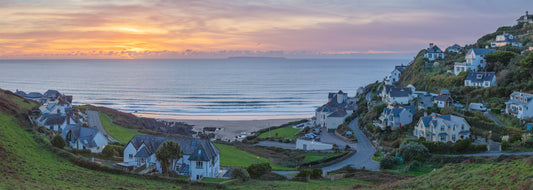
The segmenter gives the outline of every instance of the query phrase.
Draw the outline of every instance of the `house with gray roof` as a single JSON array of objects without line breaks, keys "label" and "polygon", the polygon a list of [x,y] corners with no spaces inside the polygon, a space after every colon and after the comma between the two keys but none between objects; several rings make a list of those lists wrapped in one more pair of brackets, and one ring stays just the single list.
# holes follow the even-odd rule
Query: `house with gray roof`
[{"label": "house with gray roof", "polygon": [[412,121],[415,110],[413,106],[391,106],[384,108],[384,109],[379,119],[381,122],[380,126],[383,130],[384,129],[388,126],[390,126],[392,130],[395,130],[403,126],[410,124]]},{"label": "house with gray roof", "polygon": [[468,51],[465,56],[465,62],[461,63],[455,63],[454,66],[454,74],[457,75],[462,72],[471,71],[478,71],[479,68],[485,68],[486,64],[486,60],[485,62],[484,56],[492,52],[496,52],[499,51],[495,49],[483,48],[475,48],[468,50]]},{"label": "house with gray roof", "polygon": [[[531,118],[533,117],[533,94],[524,93],[514,91],[510,96],[510,100],[505,103],[506,105],[505,113],[512,115],[520,119],[526,119]],[[531,107],[532,109],[528,109]]]},{"label": "house with gray roof", "polygon": [[424,55],[424,57],[428,58],[431,61],[438,59],[441,59],[445,57],[445,53],[436,45],[435,45],[432,43],[430,43],[428,49],[427,47],[427,51]]},{"label": "house with gray roof", "polygon": [[509,45],[519,47],[520,47],[523,45],[512,35],[504,32],[503,34],[499,35],[497,35],[495,41],[491,42],[491,47],[500,47]]},{"label": "house with gray roof", "polygon": [[401,75],[404,70],[405,70],[407,66],[404,66],[403,64],[398,66],[395,66],[395,68],[385,79],[385,84],[390,85],[392,85],[398,83]]},{"label": "house with gray roof", "polygon": [[348,94],[342,91],[336,92],[338,93],[333,92],[328,94],[328,103],[325,104],[319,107],[315,110],[315,119],[314,123],[316,126],[325,127],[329,129],[335,129],[344,122],[345,118],[349,116],[357,109],[357,105],[353,99],[348,97]]},{"label": "house with gray roof", "polygon": [[467,86],[480,87],[487,88],[485,87],[497,86],[497,84],[495,72],[469,72],[467,76],[464,81],[464,85]]},{"label": "house with gray roof", "polygon": [[448,49],[447,47],[445,51],[448,52],[452,52],[459,53],[463,51],[463,48],[459,45],[457,44],[453,44],[455,45],[449,46]]},{"label": "house with gray roof", "polygon": [[178,143],[183,154],[182,158],[173,161],[170,166],[169,169],[176,172],[181,175],[188,175],[191,180],[199,180],[205,177],[215,178],[219,176],[220,170],[220,151],[215,145],[208,140],[204,139],[183,138],[177,137],[166,137],[142,135],[136,135],[128,142],[124,149],[123,165],[134,166],[135,168],[142,167],[153,168],[162,173],[162,169],[160,163],[156,158],[155,153],[160,146],[166,141],[174,141]]},{"label": "house with gray roof", "polygon": [[65,134],[64,135],[65,140],[72,148],[80,150],[89,150],[93,153],[100,153],[105,147],[108,143],[108,139],[101,133],[97,129],[84,127],[73,125],[68,125],[62,130],[61,135]]},{"label": "house with gray roof", "polygon": [[407,87],[399,86],[384,85],[384,86],[380,95],[382,97],[382,101],[390,105],[394,104],[398,104],[402,105],[409,104],[409,103],[413,98],[413,96],[412,89]]},{"label": "house with gray roof", "polygon": [[437,96],[434,99],[434,104],[437,104],[437,107],[442,108],[450,106],[453,104],[453,99],[450,94],[449,90],[441,90],[441,93]]},{"label": "house with gray roof", "polygon": [[527,10],[525,13],[526,14],[521,16],[516,20],[518,24],[525,23],[533,23],[533,15],[529,15],[528,12]]},{"label": "house with gray roof", "polygon": [[452,115],[442,115],[434,113],[432,115],[426,116],[420,118],[413,131],[413,135],[418,138],[425,137],[426,141],[441,142],[455,142],[461,139],[471,138],[470,126],[464,118]]}]

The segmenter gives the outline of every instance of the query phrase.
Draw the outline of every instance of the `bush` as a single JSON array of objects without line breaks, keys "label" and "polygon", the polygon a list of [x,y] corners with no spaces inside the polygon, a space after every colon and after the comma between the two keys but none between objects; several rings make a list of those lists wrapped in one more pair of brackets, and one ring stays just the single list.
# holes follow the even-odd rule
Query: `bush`
[{"label": "bush", "polygon": [[386,156],[381,160],[380,164],[380,168],[383,169],[392,169],[396,163],[396,158],[390,154]]},{"label": "bush", "polygon": [[250,174],[244,169],[239,167],[235,167],[232,172],[231,174],[231,178],[234,179],[239,179],[244,182],[244,181],[248,181],[250,178]]},{"label": "bush", "polygon": [[123,147],[120,145],[110,145],[108,144],[102,151],[102,153],[105,157],[110,158],[114,156],[122,156],[123,154]]},{"label": "bush", "polygon": [[312,170],[311,178],[314,179],[320,179],[322,177],[323,171],[321,168],[317,168]]},{"label": "bush", "polygon": [[277,181],[286,180],[287,178],[285,176],[271,172],[270,172],[268,173],[267,173],[263,175],[259,178],[259,180],[272,181]]},{"label": "bush", "polygon": [[269,163],[262,163],[258,164],[254,164],[250,165],[247,169],[247,171],[249,174],[251,178],[256,179],[265,174],[272,171],[272,168]]},{"label": "bush", "polygon": [[61,135],[58,135],[54,136],[54,137],[51,142],[54,147],[55,145],[55,147],[63,149],[65,147],[66,143],[65,141]]},{"label": "bush", "polygon": [[524,146],[528,148],[533,148],[533,138],[529,138],[528,140],[524,142]]},{"label": "bush", "polygon": [[465,139],[461,140],[459,140],[453,145],[453,149],[457,152],[461,153],[466,151],[469,147],[471,144],[471,140]]},{"label": "bush", "polygon": [[399,156],[403,158],[405,162],[418,161],[423,161],[429,157],[429,150],[424,146],[415,142],[406,142],[408,143],[403,143],[401,144],[399,149],[398,150]]}]

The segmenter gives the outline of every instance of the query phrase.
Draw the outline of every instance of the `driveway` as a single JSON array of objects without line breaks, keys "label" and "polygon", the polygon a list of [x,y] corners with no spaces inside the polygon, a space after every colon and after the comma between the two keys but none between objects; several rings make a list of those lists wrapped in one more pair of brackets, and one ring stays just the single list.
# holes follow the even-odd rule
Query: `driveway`
[{"label": "driveway", "polygon": [[99,115],[97,111],[89,110],[87,110],[87,123],[89,127],[95,128],[97,129],[112,142],[119,142],[111,136],[105,131],[99,118]]},{"label": "driveway", "polygon": [[485,112],[488,117],[494,121],[497,125],[504,126],[504,124],[500,121],[488,111],[486,112]]},{"label": "driveway", "polygon": [[328,134],[327,129],[323,129],[319,136],[320,138],[320,142],[331,144],[336,144],[340,149],[344,149],[346,146],[347,145],[351,147],[353,149],[355,149],[356,144],[355,143],[347,142],[337,136],[333,133],[329,133]]},{"label": "driveway", "polygon": [[255,145],[271,147],[276,147],[285,149],[289,149],[293,150],[296,149],[296,144],[290,143],[284,143],[273,141],[260,141]]},{"label": "driveway", "polygon": [[355,146],[357,151],[353,156],[346,159],[338,163],[322,168],[324,176],[328,174],[327,173],[341,168],[349,164],[351,167],[362,169],[363,167],[367,170],[375,171],[379,171],[379,162],[372,160],[372,157],[376,151],[376,150],[369,140],[359,128],[358,123],[358,117],[351,122],[349,126],[353,130],[355,134],[358,139],[358,141]]}]

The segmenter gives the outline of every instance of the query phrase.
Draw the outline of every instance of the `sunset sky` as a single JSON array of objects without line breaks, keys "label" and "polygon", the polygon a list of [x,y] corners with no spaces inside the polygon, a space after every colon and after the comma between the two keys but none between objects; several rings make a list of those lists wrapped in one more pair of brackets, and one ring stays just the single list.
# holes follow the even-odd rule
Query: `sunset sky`
[{"label": "sunset sky", "polygon": [[486,33],[494,32],[499,26],[514,25],[517,18],[528,10],[533,14],[533,0],[448,0],[444,1],[412,0],[398,0],[286,1],[224,1],[216,0],[158,1],[139,0],[119,1],[96,0],[92,1],[77,0],[69,1],[49,0],[45,1],[29,0],[13,1],[5,0],[0,2],[0,59],[71,58],[220,58],[232,56],[277,56],[305,58],[326,57],[410,57],[433,41],[443,49],[455,43],[462,45],[472,43]]}]

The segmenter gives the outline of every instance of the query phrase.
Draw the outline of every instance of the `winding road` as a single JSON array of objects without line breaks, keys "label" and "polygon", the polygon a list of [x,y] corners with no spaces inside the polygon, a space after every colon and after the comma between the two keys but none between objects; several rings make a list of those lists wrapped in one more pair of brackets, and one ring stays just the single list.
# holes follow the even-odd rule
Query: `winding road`
[{"label": "winding road", "polygon": [[359,129],[358,122],[358,117],[351,122],[349,126],[354,132],[358,140],[355,147],[357,151],[353,156],[346,159],[338,163],[322,168],[324,176],[328,174],[327,173],[341,168],[347,165],[359,169],[364,168],[367,170],[375,171],[379,171],[379,162],[372,160],[372,157],[376,151],[374,147],[363,132]]},{"label": "winding road", "polygon": [[95,128],[98,130],[111,141],[113,142],[117,142],[119,141],[115,139],[105,131],[99,118],[99,115],[97,111],[89,110],[87,110],[87,123],[89,127]]}]

